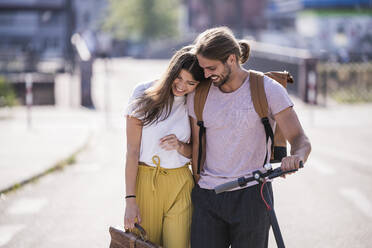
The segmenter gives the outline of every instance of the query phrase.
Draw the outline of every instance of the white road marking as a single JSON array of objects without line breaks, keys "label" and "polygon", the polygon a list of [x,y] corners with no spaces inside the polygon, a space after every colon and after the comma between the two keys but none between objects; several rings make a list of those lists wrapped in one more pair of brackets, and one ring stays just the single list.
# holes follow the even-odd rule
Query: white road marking
[{"label": "white road marking", "polygon": [[39,198],[25,198],[17,201],[12,205],[10,207],[7,211],[8,214],[16,214],[14,215],[21,214],[33,214],[38,212],[48,203],[47,199]]},{"label": "white road marking", "polygon": [[26,225],[21,225],[4,225],[0,226],[0,247],[8,243],[12,239],[14,235],[26,227]]},{"label": "white road marking", "polygon": [[316,159],[310,158],[308,162],[306,163],[305,167],[313,168],[319,172],[320,173],[327,176],[335,174],[335,170],[328,165],[324,162],[318,159]]},{"label": "white road marking", "polygon": [[340,190],[341,195],[353,203],[355,206],[356,207],[367,216],[371,218],[372,218],[372,205],[371,203],[365,195],[364,195],[358,190],[354,188],[344,188]]}]

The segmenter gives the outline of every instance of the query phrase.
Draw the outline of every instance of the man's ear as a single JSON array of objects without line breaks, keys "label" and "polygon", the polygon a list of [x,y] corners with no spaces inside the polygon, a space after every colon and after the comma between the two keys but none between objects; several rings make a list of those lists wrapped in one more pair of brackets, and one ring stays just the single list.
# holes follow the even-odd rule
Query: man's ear
[{"label": "man's ear", "polygon": [[237,63],[236,55],[234,54],[230,54],[227,60],[228,64],[231,66]]}]

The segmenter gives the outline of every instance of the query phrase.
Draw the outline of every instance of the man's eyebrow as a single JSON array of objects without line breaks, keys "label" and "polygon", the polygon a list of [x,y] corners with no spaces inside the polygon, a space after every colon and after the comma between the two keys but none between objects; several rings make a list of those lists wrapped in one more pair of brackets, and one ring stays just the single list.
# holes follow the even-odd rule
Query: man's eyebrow
[{"label": "man's eyebrow", "polygon": [[208,66],[204,67],[204,69],[214,69],[216,67],[214,66]]}]

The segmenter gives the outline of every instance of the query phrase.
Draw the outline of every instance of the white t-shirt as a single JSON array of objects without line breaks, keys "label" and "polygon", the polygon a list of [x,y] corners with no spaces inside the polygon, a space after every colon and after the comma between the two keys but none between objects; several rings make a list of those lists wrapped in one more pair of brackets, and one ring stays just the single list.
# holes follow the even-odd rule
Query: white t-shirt
[{"label": "white t-shirt", "polygon": [[[179,97],[175,96],[171,112],[167,119],[147,126],[143,126],[139,161],[143,162],[151,166],[156,166],[151,159],[155,155],[160,156],[160,166],[164,168],[176,168],[181,167],[191,161],[179,153],[175,150],[169,151],[160,148],[159,143],[160,139],[170,134],[174,134],[181,142],[189,142],[191,134],[191,131],[186,102],[186,96]],[[137,107],[134,103],[135,99],[141,96],[147,88],[148,89],[154,82],[150,82],[148,83],[143,83],[136,86],[131,96],[127,107],[126,114],[141,119],[140,117],[135,115],[134,112]]]}]

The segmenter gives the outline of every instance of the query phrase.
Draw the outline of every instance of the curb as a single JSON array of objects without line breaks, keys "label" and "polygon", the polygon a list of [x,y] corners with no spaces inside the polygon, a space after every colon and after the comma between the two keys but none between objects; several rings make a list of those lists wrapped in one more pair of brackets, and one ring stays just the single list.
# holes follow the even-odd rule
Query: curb
[{"label": "curb", "polygon": [[76,156],[77,156],[87,148],[91,141],[93,136],[94,132],[91,132],[83,145],[74,152],[65,158],[60,160],[50,167],[45,170],[21,181],[13,184],[4,189],[0,189],[0,197],[1,197],[6,194],[8,194],[17,190],[23,187],[24,186],[36,181],[45,176],[46,176],[51,173],[58,171],[60,171],[66,167],[75,164],[76,160]]}]

